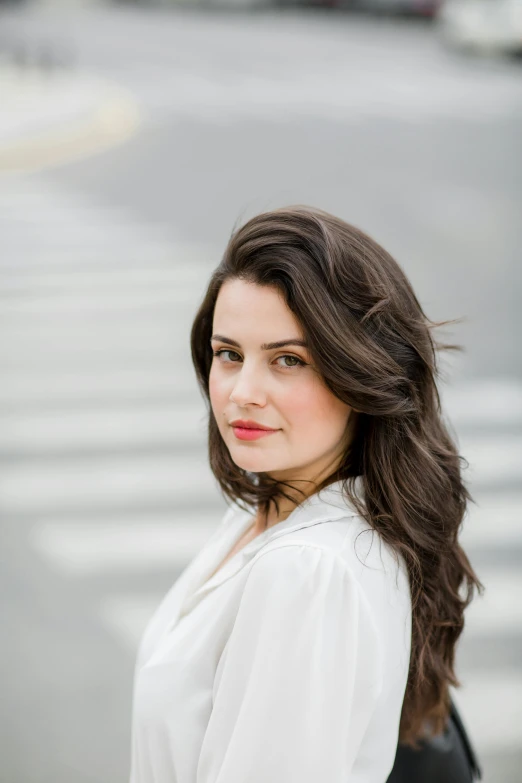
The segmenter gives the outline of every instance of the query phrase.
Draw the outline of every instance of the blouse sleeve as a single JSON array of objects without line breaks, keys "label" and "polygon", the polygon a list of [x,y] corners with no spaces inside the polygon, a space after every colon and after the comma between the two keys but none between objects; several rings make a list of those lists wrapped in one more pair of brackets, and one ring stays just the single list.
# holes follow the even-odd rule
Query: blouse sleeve
[{"label": "blouse sleeve", "polygon": [[220,660],[215,676],[213,707],[201,748],[196,783],[348,783],[354,760],[382,688],[382,650],[369,604],[348,566],[336,553],[306,544],[286,544],[263,553],[253,565],[247,579],[234,626]]}]

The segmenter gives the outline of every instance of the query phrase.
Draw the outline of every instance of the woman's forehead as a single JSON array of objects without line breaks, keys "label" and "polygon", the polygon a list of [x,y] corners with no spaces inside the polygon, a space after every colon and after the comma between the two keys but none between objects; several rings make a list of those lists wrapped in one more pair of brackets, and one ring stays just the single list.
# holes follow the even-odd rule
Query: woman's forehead
[{"label": "woman's forehead", "polygon": [[[219,292],[214,310],[213,331],[221,331],[226,327],[244,328],[246,324],[251,329],[263,333],[261,342],[294,337],[302,338],[303,336],[298,320],[285,301],[283,294],[273,286],[263,286],[235,279],[225,282]],[[286,328],[285,334],[281,334],[280,330]]]}]

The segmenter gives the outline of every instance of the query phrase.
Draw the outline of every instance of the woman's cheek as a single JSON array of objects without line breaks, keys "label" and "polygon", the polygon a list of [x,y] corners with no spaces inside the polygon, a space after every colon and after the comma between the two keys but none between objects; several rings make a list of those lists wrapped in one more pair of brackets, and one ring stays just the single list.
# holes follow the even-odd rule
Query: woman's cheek
[{"label": "woman's cheek", "polygon": [[286,393],[282,405],[285,410],[285,415],[288,420],[297,423],[305,421],[310,426],[315,418],[317,405],[317,390],[311,384],[299,384],[295,386]]},{"label": "woman's cheek", "polygon": [[[310,383],[303,384],[297,393],[293,395],[289,408],[294,421],[305,421],[308,431],[318,428],[325,432],[332,428],[337,429],[337,421],[345,418],[344,404],[337,400],[328,389],[318,383],[316,379],[311,379]],[[339,408],[343,408],[342,412]]]}]

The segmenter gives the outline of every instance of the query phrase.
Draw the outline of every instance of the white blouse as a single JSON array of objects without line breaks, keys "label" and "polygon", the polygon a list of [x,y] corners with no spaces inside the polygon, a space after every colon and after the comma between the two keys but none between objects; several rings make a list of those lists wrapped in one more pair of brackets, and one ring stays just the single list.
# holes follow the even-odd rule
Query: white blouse
[{"label": "white blouse", "polygon": [[342,495],[340,481],[307,498],[286,519],[258,535],[208,578],[253,523],[254,508],[247,513],[232,503],[211,538],[170,589],[147,624],[138,652],[134,678],[130,783],[385,783],[393,765],[410,658],[411,610],[409,582],[405,565],[367,524]]}]

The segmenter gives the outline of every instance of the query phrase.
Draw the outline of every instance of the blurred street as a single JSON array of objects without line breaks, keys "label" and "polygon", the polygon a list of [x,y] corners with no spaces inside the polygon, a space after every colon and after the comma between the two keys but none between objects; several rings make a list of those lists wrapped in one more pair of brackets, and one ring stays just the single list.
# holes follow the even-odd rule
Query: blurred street
[{"label": "blurred street", "polygon": [[[190,360],[189,331],[201,295],[234,227],[254,214],[284,204],[305,203],[325,209],[364,229],[394,255],[410,278],[427,315],[436,320],[463,317],[463,322],[439,332],[438,340],[463,344],[466,352],[441,358],[447,381],[441,390],[447,416],[470,467],[466,474],[476,503],[465,522],[462,541],[487,592],[470,607],[456,666],[463,686],[454,694],[485,770],[484,783],[519,783],[522,760],[522,356],[516,335],[521,333],[522,246],[522,68],[519,60],[465,57],[444,47],[433,24],[313,10],[259,11],[252,13],[116,6],[71,10],[49,7],[39,12],[29,6],[0,6],[0,98],[4,74],[21,85],[8,95],[29,95],[17,53],[70,52],[71,62],[49,71],[35,103],[16,99],[0,107],[0,511],[4,558],[2,570],[3,725],[0,783],[126,783],[129,769],[132,676],[137,642],[152,610],[219,524],[226,505],[207,466],[205,410]],[[53,88],[55,103],[41,91]]]}]

